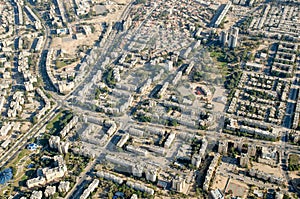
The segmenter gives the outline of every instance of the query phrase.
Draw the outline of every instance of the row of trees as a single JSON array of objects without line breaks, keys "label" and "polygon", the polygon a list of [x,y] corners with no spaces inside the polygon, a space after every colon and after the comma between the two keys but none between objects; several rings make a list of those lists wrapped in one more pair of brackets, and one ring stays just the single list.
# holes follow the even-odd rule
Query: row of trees
[{"label": "row of trees", "polygon": [[231,98],[233,96],[234,90],[238,85],[240,78],[242,74],[242,72],[241,71],[238,71],[234,72],[230,74],[226,77],[226,80],[224,84],[225,88],[230,90],[228,97],[229,98]]},{"label": "row of trees", "polygon": [[54,119],[47,124],[46,129],[49,130],[49,133],[52,134],[56,135],[58,133],[64,128],[73,117],[73,113],[67,110],[63,110],[65,111],[60,112]]}]

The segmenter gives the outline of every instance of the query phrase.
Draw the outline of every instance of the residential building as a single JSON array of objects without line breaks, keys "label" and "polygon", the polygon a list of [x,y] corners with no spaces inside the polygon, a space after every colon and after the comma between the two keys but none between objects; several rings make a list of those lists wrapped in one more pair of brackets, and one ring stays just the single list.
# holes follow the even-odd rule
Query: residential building
[{"label": "residential building", "polygon": [[216,190],[211,190],[210,195],[212,199],[224,199],[225,198],[224,195],[220,189],[214,189]]},{"label": "residential building", "polygon": [[178,192],[184,192],[184,191],[186,188],[186,184],[185,179],[179,176],[176,176],[172,181],[172,189]]},{"label": "residential building", "polygon": [[30,197],[30,199],[42,199],[43,195],[42,191],[33,191]]},{"label": "residential building", "polygon": [[66,181],[61,181],[58,187],[58,191],[62,193],[67,193],[70,189],[70,182]]},{"label": "residential building", "polygon": [[227,154],[228,145],[227,141],[221,140],[219,142],[218,149],[218,153],[223,154]]},{"label": "residential building", "polygon": [[249,164],[249,158],[247,154],[243,153],[242,152],[240,159],[240,166],[243,167],[247,167]]}]

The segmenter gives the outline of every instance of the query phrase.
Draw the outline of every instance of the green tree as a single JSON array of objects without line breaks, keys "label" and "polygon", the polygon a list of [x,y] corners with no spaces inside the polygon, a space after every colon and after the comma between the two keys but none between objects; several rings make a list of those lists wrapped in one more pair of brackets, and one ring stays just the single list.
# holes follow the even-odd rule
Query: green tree
[{"label": "green tree", "polygon": [[35,116],[33,116],[32,121],[33,124],[36,124],[37,122],[37,117]]}]

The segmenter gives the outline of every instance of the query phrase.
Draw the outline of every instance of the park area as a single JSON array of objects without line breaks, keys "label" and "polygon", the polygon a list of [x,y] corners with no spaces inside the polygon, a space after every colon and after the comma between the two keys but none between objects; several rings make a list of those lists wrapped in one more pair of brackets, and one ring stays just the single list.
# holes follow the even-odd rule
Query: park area
[{"label": "park area", "polygon": [[296,154],[290,154],[289,157],[288,164],[289,162],[288,166],[288,170],[291,171],[298,171],[300,167],[300,159],[298,155]]}]

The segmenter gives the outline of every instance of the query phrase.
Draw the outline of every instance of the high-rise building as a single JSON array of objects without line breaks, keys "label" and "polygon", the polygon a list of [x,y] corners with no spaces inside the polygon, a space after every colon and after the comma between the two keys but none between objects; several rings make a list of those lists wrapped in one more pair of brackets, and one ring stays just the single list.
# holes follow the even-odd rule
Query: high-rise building
[{"label": "high-rise building", "polygon": [[165,65],[166,70],[168,71],[172,71],[173,69],[173,62],[171,61],[167,61]]},{"label": "high-rise building", "polygon": [[254,145],[250,144],[252,145],[248,145],[248,155],[251,156],[255,156],[256,154],[256,145]]},{"label": "high-rise building", "polygon": [[178,192],[183,192],[185,188],[186,185],[185,180],[184,178],[177,176],[172,180],[172,189],[176,190]]},{"label": "high-rise building", "polygon": [[218,153],[223,154],[227,154],[228,145],[226,141],[219,141],[218,149]]},{"label": "high-rise building", "polygon": [[55,149],[57,149],[60,153],[67,154],[68,152],[69,147],[69,143],[67,142],[62,142],[60,141],[60,137],[58,136],[51,136],[49,140],[49,144],[50,148]]},{"label": "high-rise building", "polygon": [[238,37],[233,35],[230,35],[229,40],[229,48],[233,48],[232,49],[237,47],[237,43]]},{"label": "high-rise building", "polygon": [[132,166],[132,172],[133,176],[140,177],[142,177],[143,172],[144,168],[142,165],[136,164]]},{"label": "high-rise building", "polygon": [[249,163],[249,158],[247,154],[243,153],[242,152],[240,159],[240,166],[243,167],[247,167]]},{"label": "high-rise building", "polygon": [[237,46],[238,40],[239,28],[237,27],[231,27],[229,36],[229,40],[228,44],[229,42],[229,47],[232,48],[238,47]]},{"label": "high-rise building", "polygon": [[191,162],[193,166],[194,165],[196,168],[200,168],[199,167],[201,163],[202,157],[201,159],[200,155],[196,154],[198,155],[193,155],[192,158]]},{"label": "high-rise building", "polygon": [[58,147],[60,143],[60,137],[58,136],[51,136],[49,140],[49,144],[50,148],[54,148],[54,149],[58,148]]},{"label": "high-rise building", "polygon": [[219,39],[222,46],[225,46],[227,44],[228,40],[228,31],[222,31],[220,34],[220,38]]},{"label": "high-rise building", "polygon": [[235,36],[238,36],[239,32],[239,28],[237,27],[231,27],[231,34]]},{"label": "high-rise building", "polygon": [[157,177],[157,170],[152,168],[151,168],[149,169],[148,169],[145,171],[146,179],[150,181],[155,182]]},{"label": "high-rise building", "polygon": [[67,142],[61,142],[59,146],[58,145],[58,150],[60,153],[67,154],[68,152],[69,147],[69,143]]}]

